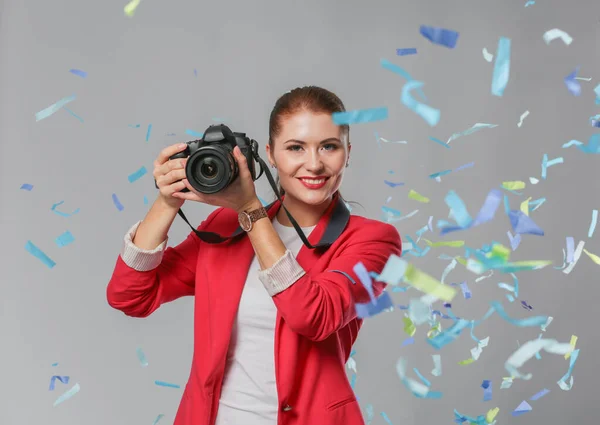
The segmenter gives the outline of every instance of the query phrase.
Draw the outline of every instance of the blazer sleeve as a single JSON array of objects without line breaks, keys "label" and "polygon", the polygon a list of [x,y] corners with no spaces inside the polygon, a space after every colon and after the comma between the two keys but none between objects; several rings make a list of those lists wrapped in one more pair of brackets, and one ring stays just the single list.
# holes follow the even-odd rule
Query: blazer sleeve
[{"label": "blazer sleeve", "polygon": [[[185,296],[194,295],[197,259],[201,243],[197,235],[193,231],[177,246],[164,248],[166,241],[162,243],[152,251],[143,250],[133,245],[132,241],[137,225],[125,237],[122,251],[118,258],[106,291],[108,304],[128,316],[135,317],[147,317],[163,304]],[[204,230],[214,218],[219,210],[215,210],[198,226],[198,230]]]},{"label": "blazer sleeve", "polygon": [[[322,341],[345,326],[357,317],[355,303],[365,303],[370,301],[370,295],[352,268],[361,261],[369,272],[381,273],[390,255],[401,255],[401,241],[397,228],[387,223],[373,221],[356,232],[343,250],[331,262],[326,271],[313,276],[307,274],[289,251],[277,262],[270,269],[259,271],[259,276],[288,326],[298,333],[314,341]],[[373,290],[375,297],[379,297],[387,285],[383,282],[373,281]]]}]

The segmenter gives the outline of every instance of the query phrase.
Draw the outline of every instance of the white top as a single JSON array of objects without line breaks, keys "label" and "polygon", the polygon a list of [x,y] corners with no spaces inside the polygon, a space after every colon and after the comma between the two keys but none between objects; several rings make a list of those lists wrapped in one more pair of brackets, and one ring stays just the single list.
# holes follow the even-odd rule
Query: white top
[{"label": "white top", "polygon": [[[277,310],[272,298],[259,278],[260,265],[255,255],[241,296],[237,317],[234,323],[230,342],[216,421],[214,425],[277,425],[278,401],[274,362],[274,336]],[[275,216],[272,224],[288,250],[296,257],[303,243],[294,228],[281,225]],[[307,237],[316,226],[301,228]]]}]

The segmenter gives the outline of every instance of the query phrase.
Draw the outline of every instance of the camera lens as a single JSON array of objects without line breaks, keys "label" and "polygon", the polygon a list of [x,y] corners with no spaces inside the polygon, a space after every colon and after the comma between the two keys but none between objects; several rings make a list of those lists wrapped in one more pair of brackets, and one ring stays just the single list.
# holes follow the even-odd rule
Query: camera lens
[{"label": "camera lens", "polygon": [[226,188],[237,175],[237,165],[231,151],[228,147],[221,145],[211,145],[200,148],[190,156],[186,169],[186,173],[188,180],[193,188],[201,193],[209,194],[218,192]]}]

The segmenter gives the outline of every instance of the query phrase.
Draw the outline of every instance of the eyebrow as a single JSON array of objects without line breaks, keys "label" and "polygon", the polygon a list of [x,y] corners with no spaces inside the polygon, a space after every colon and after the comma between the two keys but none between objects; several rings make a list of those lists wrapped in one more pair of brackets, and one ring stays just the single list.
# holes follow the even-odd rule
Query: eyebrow
[{"label": "eyebrow", "polygon": [[[341,141],[337,138],[333,137],[321,141],[320,144],[323,144],[332,142],[336,142],[341,143]],[[283,143],[286,144],[292,142],[305,145],[306,143],[305,141],[294,139],[290,139]]]}]

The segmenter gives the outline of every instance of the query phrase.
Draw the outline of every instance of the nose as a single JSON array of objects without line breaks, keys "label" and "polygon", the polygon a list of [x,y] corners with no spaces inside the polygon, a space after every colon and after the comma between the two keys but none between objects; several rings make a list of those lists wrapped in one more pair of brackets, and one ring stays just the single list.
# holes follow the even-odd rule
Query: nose
[{"label": "nose", "polygon": [[307,171],[313,172],[315,173],[321,171],[324,167],[324,166],[323,162],[322,162],[318,152],[312,152],[312,153],[307,161],[306,166]]}]

